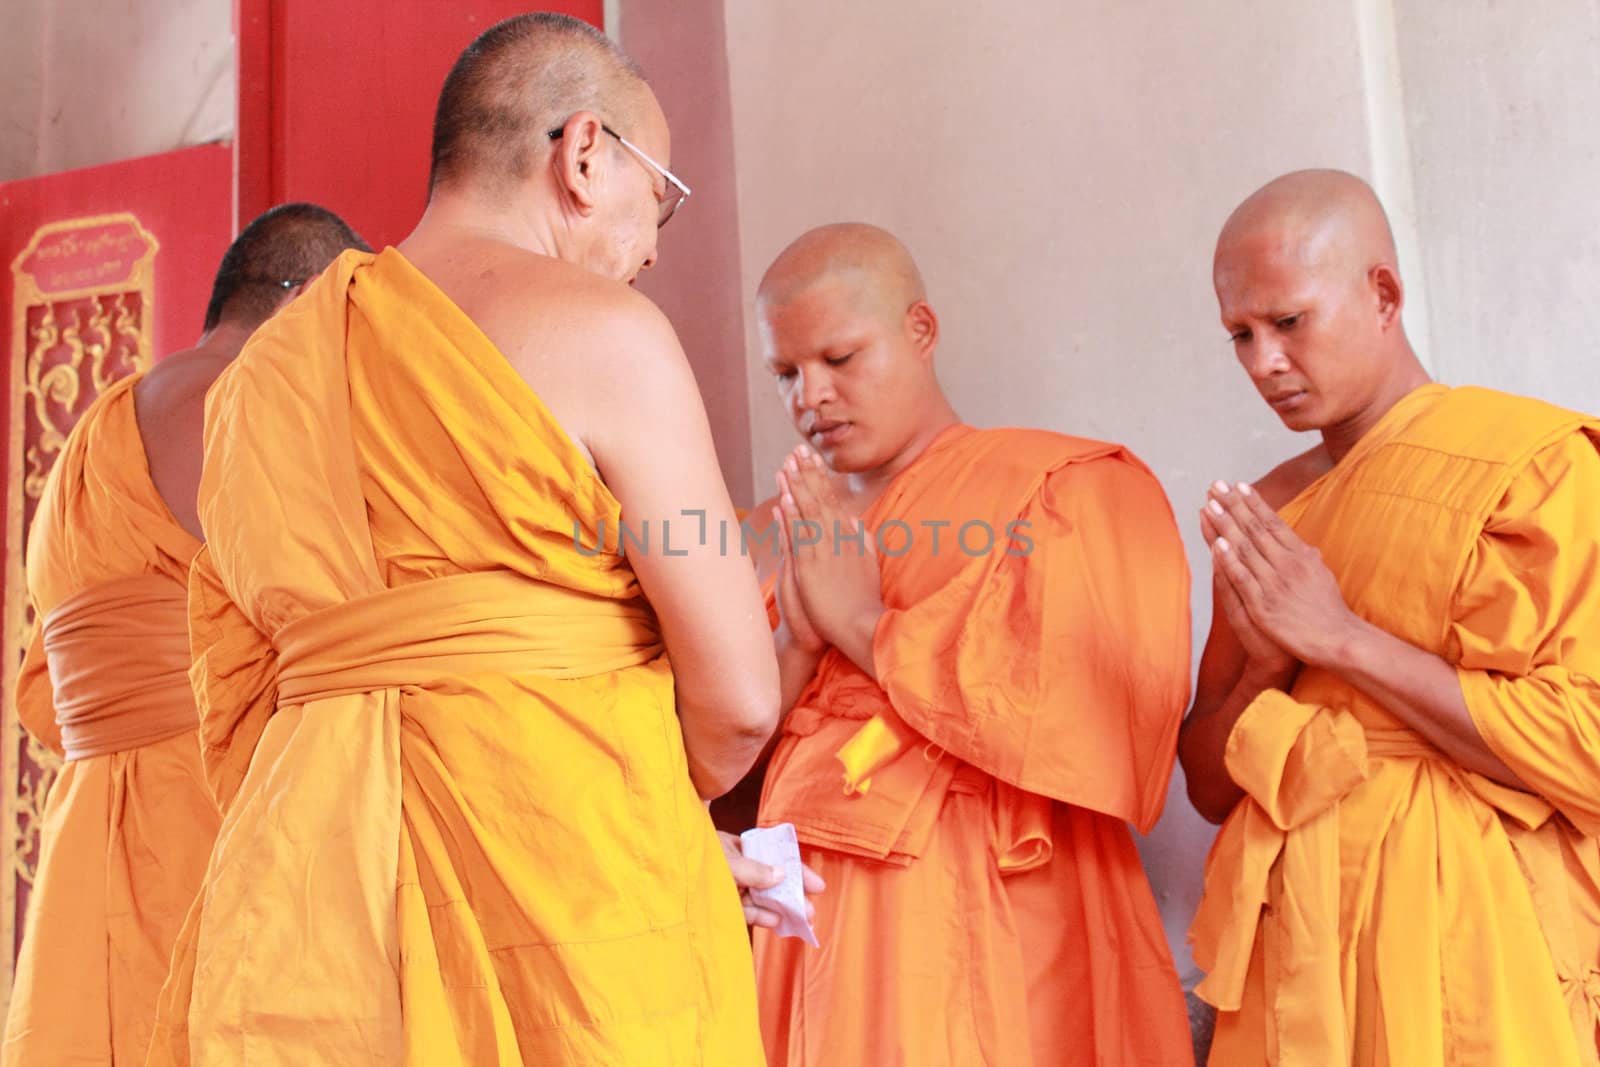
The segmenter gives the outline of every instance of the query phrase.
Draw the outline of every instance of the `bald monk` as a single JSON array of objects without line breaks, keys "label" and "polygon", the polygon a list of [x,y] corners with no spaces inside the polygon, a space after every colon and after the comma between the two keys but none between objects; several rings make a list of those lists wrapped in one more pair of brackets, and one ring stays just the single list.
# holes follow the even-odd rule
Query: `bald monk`
[{"label": "bald monk", "polygon": [[1163,804],[1188,683],[1188,573],[1171,511],[1154,476],[1123,447],[1037,430],[979,430],[961,423],[934,376],[940,326],[913,260],[894,236],[868,225],[846,224],[812,230],[787,248],[766,272],[756,300],[766,364],[803,439],[779,475],[775,641],[788,713],[766,775],[759,822],[795,824],[806,860],[828,885],[816,902],[819,950],[758,928],[753,936],[768,1062],[781,1067],[837,1067],[1192,1063],[1183,996],[1127,822],[1147,831]]},{"label": "bald monk", "polygon": [[1204,816],[1224,824],[1206,865],[1205,895],[1191,933],[1197,962],[1209,972],[1197,992],[1219,1008],[1212,1064],[1595,1066],[1600,988],[1600,770],[1600,523],[1600,422],[1527,398],[1432,383],[1408,343],[1401,319],[1404,295],[1388,221],[1370,188],[1348,173],[1307,170],[1275,180],[1251,196],[1231,215],[1218,240],[1213,274],[1223,323],[1253,384],[1291,430],[1318,432],[1321,442],[1251,485],[1216,483],[1200,518],[1214,560],[1216,611],[1180,748],[1193,802]]},{"label": "bald monk", "polygon": [[[209,540],[194,564],[191,620],[207,767],[225,812],[201,897],[176,950],[152,1063],[759,1065],[761,1058],[749,945],[736,891],[705,806],[749,769],[776,723],[778,676],[758,584],[747,562],[693,538],[695,508],[712,524],[734,520],[694,377],[665,317],[627,284],[656,260],[657,232],[685,195],[668,170],[670,135],[658,102],[632,62],[595,29],[562,15],[528,14],[495,25],[468,47],[446,78],[437,110],[429,206],[399,248],[344,257],[253,342],[209,396],[199,512]],[[649,546],[618,538],[622,517],[636,536],[649,526]]]},{"label": "bald monk", "polygon": [[40,854],[0,1057],[6,1064],[142,1064],[153,1028],[155,1004],[179,927],[201,880],[220,818],[203,779],[195,702],[188,680],[189,657],[185,589],[202,534],[195,514],[202,400],[206,386],[238,354],[248,337],[345,248],[365,245],[332,213],[307,203],[274,207],[245,228],[221,259],[199,343],[111,386],[77,422],[46,482],[28,544],[28,589],[38,621],[19,677],[17,710],[24,727],[66,760],[47,801]]}]

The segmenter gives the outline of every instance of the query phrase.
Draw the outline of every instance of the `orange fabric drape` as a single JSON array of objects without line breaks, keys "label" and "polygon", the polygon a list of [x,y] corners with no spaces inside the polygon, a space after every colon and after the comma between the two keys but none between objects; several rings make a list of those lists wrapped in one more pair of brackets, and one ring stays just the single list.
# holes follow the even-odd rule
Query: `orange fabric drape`
[{"label": "orange fabric drape", "polygon": [[760,1061],[749,950],[735,890],[707,813],[689,779],[668,666],[631,569],[613,552],[581,553],[573,541],[596,545],[598,523],[616,524],[621,508],[571,440],[483,334],[397,251],[348,254],[258,334],[208,397],[206,471],[199,503],[210,541],[195,563],[190,616],[206,767],[226,814],[200,902],[185,928],[164,997],[153,1063],[477,1065],[523,1063],[747,1064]]},{"label": "orange fabric drape", "polygon": [[1170,508],[1150,472],[1117,446],[1031,431],[948,430],[894,482],[866,516],[869,530],[884,529],[880,584],[886,609],[874,641],[877,683],[831,649],[789,716],[767,774],[759,821],[795,823],[808,861],[829,883],[816,902],[820,951],[756,931],[758,982],[769,1060],[781,1065],[1054,1065],[1099,1063],[1190,1064],[1186,1011],[1155,905],[1125,820],[1148,829],[1161,810],[1189,687],[1188,572]]},{"label": "orange fabric drape", "polygon": [[152,1033],[156,999],[181,922],[199,885],[219,817],[202,777],[194,697],[187,681],[188,649],[184,592],[188,566],[199,545],[172,517],[150,480],[133,408],[133,377],[115,383],[84,415],[66,442],[44,489],[28,545],[28,588],[40,620],[19,677],[18,708],[24,727],[67,758],[46,805],[40,856],[6,1028],[3,1058],[6,1063],[141,1063]]},{"label": "orange fabric drape", "polygon": [[1600,711],[1600,584],[1594,501],[1600,497],[1599,423],[1543,404],[1482,390],[1429,385],[1407,396],[1331,471],[1283,509],[1285,519],[1324,555],[1352,609],[1372,623],[1455,664],[1470,711],[1486,741],[1539,795],[1515,791],[1459,769],[1372,700],[1328,671],[1303,669],[1291,693],[1267,691],[1245,710],[1228,741],[1227,766],[1247,794],[1221,830],[1206,866],[1205,896],[1191,932],[1197,962],[1210,973],[1197,991],[1220,1009],[1211,1062],[1218,1064],[1485,1064],[1595,1067],[1600,953],[1600,858],[1593,833],[1600,825],[1600,745],[1589,735]]}]

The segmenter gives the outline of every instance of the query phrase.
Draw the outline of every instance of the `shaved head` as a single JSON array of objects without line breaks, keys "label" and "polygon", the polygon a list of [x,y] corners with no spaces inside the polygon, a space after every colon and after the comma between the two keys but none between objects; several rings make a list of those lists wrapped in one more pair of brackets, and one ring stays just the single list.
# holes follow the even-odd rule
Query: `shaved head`
[{"label": "shaved head", "polygon": [[254,329],[274,313],[288,289],[318,276],[346,249],[372,250],[339,216],[315,204],[298,202],[280,205],[265,212],[247,225],[226,251],[216,273],[203,329],[208,332],[226,320]]},{"label": "shaved head", "polygon": [[812,229],[785,248],[765,272],[757,292],[757,320],[766,362],[796,429],[835,471],[884,480],[917,456],[940,431],[958,420],[938,384],[932,363],[939,338],[938,319],[927,300],[922,276],[904,245],[887,231],[864,223],[840,223]]},{"label": "shaved head", "polygon": [[1397,256],[1390,223],[1375,193],[1364,180],[1339,170],[1303,170],[1275,179],[1248,197],[1229,217],[1218,239],[1215,270],[1235,269],[1264,252],[1292,258],[1310,269],[1330,268],[1362,274],[1380,263],[1394,264]]},{"label": "shaved head", "polygon": [[838,223],[812,229],[790,244],[768,268],[758,288],[757,301],[760,310],[783,305],[824,281],[844,281],[867,307],[897,317],[917,302],[927,298],[922,277],[907,248],[889,232],[865,223]]},{"label": "shaved head", "polygon": [[1304,170],[1280,177],[1250,195],[1226,220],[1216,246],[1212,273],[1222,319],[1240,362],[1263,397],[1291,430],[1320,430],[1331,455],[1341,456],[1395,401],[1428,379],[1407,339],[1400,319],[1404,296],[1390,222],[1372,189],[1356,176],[1336,170]]},{"label": "shaved head", "polygon": [[653,98],[640,69],[616,44],[588,23],[565,15],[541,12],[509,18],[484,31],[461,55],[447,77],[440,96],[434,124],[430,192],[444,185],[469,178],[493,185],[522,180],[530,174],[533,149],[577,111],[591,111],[627,135],[653,106]]}]

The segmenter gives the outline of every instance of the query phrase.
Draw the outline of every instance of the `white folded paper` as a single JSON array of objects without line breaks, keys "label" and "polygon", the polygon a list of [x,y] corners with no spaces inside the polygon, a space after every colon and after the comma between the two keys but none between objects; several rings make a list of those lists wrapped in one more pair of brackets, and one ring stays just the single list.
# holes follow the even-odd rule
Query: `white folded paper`
[{"label": "white folded paper", "polygon": [[750,890],[750,902],[777,913],[781,920],[776,932],[781,936],[799,937],[813,947],[819,946],[815,934],[806,916],[802,863],[795,828],[790,822],[771,827],[750,829],[741,834],[741,843],[744,856],[780,869],[784,872],[783,881],[769,890]]}]

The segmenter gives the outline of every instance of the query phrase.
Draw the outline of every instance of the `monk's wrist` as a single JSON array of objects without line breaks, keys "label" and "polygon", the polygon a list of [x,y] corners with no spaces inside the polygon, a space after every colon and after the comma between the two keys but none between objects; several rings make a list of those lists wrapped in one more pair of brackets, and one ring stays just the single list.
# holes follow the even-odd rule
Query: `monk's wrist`
[{"label": "monk's wrist", "polygon": [[1363,665],[1371,662],[1376,640],[1389,636],[1351,612],[1341,624],[1328,632],[1317,648],[1310,650],[1305,662],[1343,676],[1352,670],[1359,672],[1365,669]]},{"label": "monk's wrist", "polygon": [[1241,675],[1240,686],[1248,691],[1248,697],[1252,699],[1261,692],[1271,689],[1278,689],[1286,691],[1290,688],[1299,669],[1299,663],[1290,662],[1286,665],[1266,663],[1255,660],[1248,660]]}]

